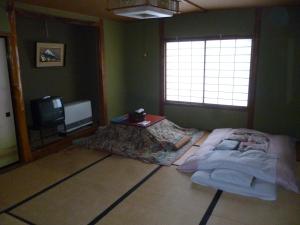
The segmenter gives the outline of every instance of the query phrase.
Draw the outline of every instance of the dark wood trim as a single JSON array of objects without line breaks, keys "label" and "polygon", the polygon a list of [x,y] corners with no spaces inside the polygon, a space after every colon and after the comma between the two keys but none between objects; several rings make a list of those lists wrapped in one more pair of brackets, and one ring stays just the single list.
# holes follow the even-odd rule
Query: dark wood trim
[{"label": "dark wood trim", "polygon": [[205,11],[207,10],[205,9],[199,5],[189,0],[182,0],[185,2],[191,5],[192,5],[197,8],[201,10],[200,11],[204,12]]},{"label": "dark wood trim", "polygon": [[32,160],[31,148],[29,142],[28,132],[27,125],[23,95],[20,71],[20,65],[19,60],[17,40],[16,25],[16,18],[15,14],[14,1],[9,1],[8,10],[9,19],[11,34],[9,37],[9,51],[10,73],[10,77],[12,85],[12,99],[14,106],[16,124],[18,140],[20,156],[22,161],[27,162]]},{"label": "dark wood trim", "polygon": [[160,89],[159,108],[159,113],[162,117],[164,114],[164,109],[165,91],[165,50],[164,31],[164,21],[163,19],[159,21],[159,32],[160,50]]},{"label": "dark wood trim", "polygon": [[17,15],[32,18],[44,20],[42,19],[50,19],[59,21],[65,23],[84,26],[98,27],[98,23],[97,22],[89,21],[85,21],[77,19],[70,18],[66,18],[52,15],[40,13],[38,12],[34,12],[26,10],[16,8],[15,11]]},{"label": "dark wood trim", "polygon": [[89,136],[96,132],[97,128],[97,126],[90,126],[92,127],[83,128],[70,134],[69,134],[61,140],[54,142],[36,150],[32,151],[32,153],[34,160],[35,160],[48,155],[62,150],[72,145],[72,141],[79,138]]},{"label": "dark wood trim", "polygon": [[105,69],[104,52],[105,54],[104,47],[104,24],[102,19],[99,20],[98,30],[99,34],[98,39],[98,50],[99,70],[99,93],[100,103],[99,107],[100,117],[100,125],[107,125],[108,121],[107,103],[107,99],[106,80],[106,73]]},{"label": "dark wood trim", "polygon": [[251,57],[251,61],[249,85],[248,109],[247,126],[250,129],[254,127],[255,106],[256,88],[257,69],[258,61],[258,57],[260,42],[261,21],[262,14],[262,10],[261,8],[257,8],[255,14],[255,22],[253,35],[253,39],[252,44],[253,42]]},{"label": "dark wood trim", "polygon": [[0,30],[0,36],[5,37],[9,37],[11,34],[7,32],[1,32]]},{"label": "dark wood trim", "polygon": [[253,38],[253,34],[243,35],[235,34],[237,35],[224,35],[220,34],[218,35],[208,35],[193,37],[182,37],[168,38],[164,38],[165,43],[166,42],[170,42],[175,41],[173,42],[182,41],[199,41],[212,40],[216,40],[223,39],[221,40],[232,39],[246,39]]},{"label": "dark wood trim", "polygon": [[186,102],[168,101],[164,101],[164,105],[177,106],[197,107],[212,109],[217,109],[233,111],[237,111],[244,112],[248,111],[248,108],[246,107],[237,106],[225,105],[212,104],[204,103],[192,103]]}]

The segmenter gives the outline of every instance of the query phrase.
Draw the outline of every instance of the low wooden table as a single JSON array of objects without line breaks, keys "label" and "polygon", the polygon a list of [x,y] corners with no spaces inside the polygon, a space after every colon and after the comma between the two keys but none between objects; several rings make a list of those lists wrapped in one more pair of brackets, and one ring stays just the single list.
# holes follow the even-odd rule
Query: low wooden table
[{"label": "low wooden table", "polygon": [[150,114],[146,114],[144,122],[145,121],[149,121],[151,122],[146,125],[142,125],[138,123],[140,122],[135,123],[129,122],[128,115],[129,114],[125,114],[125,115],[111,119],[111,123],[117,124],[121,124],[130,126],[145,127],[145,128],[151,126],[156,123],[164,119],[166,118],[163,116],[156,115]]}]

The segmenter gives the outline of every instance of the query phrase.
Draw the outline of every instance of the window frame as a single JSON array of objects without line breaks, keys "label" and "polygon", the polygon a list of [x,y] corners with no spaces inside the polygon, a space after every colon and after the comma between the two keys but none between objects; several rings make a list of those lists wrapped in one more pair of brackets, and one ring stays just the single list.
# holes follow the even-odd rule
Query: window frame
[{"label": "window frame", "polygon": [[[251,106],[251,96],[253,89],[253,81],[252,83],[253,78],[254,46],[254,35],[216,35],[214,36],[191,37],[169,38],[165,38],[161,41],[163,41],[163,58],[162,56],[163,64],[163,104],[166,105],[189,106],[194,107],[208,108],[217,109],[222,109],[238,111],[247,111]],[[249,75],[248,96],[247,102],[247,106],[241,106],[227,105],[207,103],[196,103],[177,101],[170,101],[166,99],[166,56],[167,58],[166,52],[166,48],[167,42],[193,41],[198,41],[221,40],[227,40],[230,39],[251,39],[251,51]],[[204,81],[205,79],[205,66],[204,68]],[[204,58],[204,65],[205,63],[205,56]],[[204,92],[206,90],[203,90],[203,94]]]}]

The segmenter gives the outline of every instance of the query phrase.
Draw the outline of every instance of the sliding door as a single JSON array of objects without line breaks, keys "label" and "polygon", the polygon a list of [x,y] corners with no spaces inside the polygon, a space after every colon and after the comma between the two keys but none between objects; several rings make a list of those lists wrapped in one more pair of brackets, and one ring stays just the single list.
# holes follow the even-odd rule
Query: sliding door
[{"label": "sliding door", "polygon": [[0,37],[0,168],[8,165],[17,161],[18,161],[18,151],[15,130],[14,118],[12,104],[9,76],[7,60],[6,42],[5,39]]}]

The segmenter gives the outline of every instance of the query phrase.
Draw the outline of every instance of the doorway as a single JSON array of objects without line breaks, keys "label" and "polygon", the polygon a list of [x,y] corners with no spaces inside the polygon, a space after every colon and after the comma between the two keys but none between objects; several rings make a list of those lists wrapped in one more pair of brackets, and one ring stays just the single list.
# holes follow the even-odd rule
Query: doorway
[{"label": "doorway", "polygon": [[6,39],[0,36],[0,168],[7,166],[18,161],[19,160],[17,140],[16,136],[14,116],[13,108],[12,103],[10,83],[8,66],[7,55],[6,43]]}]

